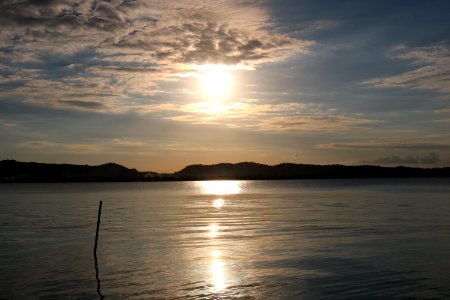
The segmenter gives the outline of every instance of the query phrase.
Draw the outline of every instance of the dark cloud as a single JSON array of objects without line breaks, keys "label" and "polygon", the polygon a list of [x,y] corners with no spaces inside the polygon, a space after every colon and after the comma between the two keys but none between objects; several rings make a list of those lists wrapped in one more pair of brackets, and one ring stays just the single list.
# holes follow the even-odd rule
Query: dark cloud
[{"label": "dark cloud", "polygon": [[390,150],[394,149],[399,150],[450,150],[450,144],[446,143],[333,143],[329,144],[323,144],[317,145],[317,148],[324,149],[337,149],[360,150],[388,149]]},{"label": "dark cloud", "polygon": [[49,32],[60,33],[64,30],[73,30],[84,27],[109,31],[125,27],[127,23],[124,15],[130,5],[126,5],[121,1],[85,1],[81,2],[66,0],[47,0],[43,1],[23,0],[8,0],[0,2],[0,24],[7,26],[13,25],[23,28],[31,26],[37,27],[38,31],[40,26],[45,28]]},{"label": "dark cloud", "polygon": [[160,28],[156,27],[154,31],[141,32],[131,35],[125,35],[112,45],[119,47],[149,51],[158,59],[165,61],[187,64],[197,64],[212,63],[225,64],[256,63],[270,61],[288,54],[293,51],[303,51],[313,42],[301,42],[283,35],[263,35],[257,32],[252,33],[234,28],[227,24],[221,24],[214,22],[192,22]]},{"label": "dark cloud", "polygon": [[94,73],[98,72],[111,73],[160,73],[161,69],[149,67],[131,67],[111,66],[95,66],[88,69],[90,72],[94,72]]},{"label": "dark cloud", "polygon": [[64,105],[78,107],[86,109],[103,109],[105,108],[104,104],[100,103],[101,102],[86,101],[66,100],[60,100],[59,102]]},{"label": "dark cloud", "polygon": [[[236,63],[283,57],[291,51],[305,50],[312,42],[296,40],[281,34],[270,33],[262,29],[269,17],[256,5],[240,1],[182,1],[178,4],[151,3],[143,1],[86,1],[81,3],[70,1],[18,1],[11,0],[0,3],[0,21],[3,26],[2,39],[11,42],[13,36],[15,41],[11,45],[21,43],[34,44],[34,51],[42,50],[42,45],[36,43],[48,41],[63,41],[78,49],[86,44],[96,48],[107,47],[110,52],[113,47],[145,50],[148,53],[141,53],[152,57],[156,60],[161,59],[182,63],[204,63],[209,62]],[[246,14],[241,9],[247,9],[247,18],[237,21]],[[70,40],[71,36],[77,40]]]},{"label": "dark cloud", "polygon": [[403,165],[424,164],[436,164],[440,161],[439,154],[435,152],[430,153],[425,155],[407,155],[403,157],[399,156],[392,156],[380,158],[372,161],[365,161],[362,163],[372,163],[384,165],[398,165],[405,164]]}]

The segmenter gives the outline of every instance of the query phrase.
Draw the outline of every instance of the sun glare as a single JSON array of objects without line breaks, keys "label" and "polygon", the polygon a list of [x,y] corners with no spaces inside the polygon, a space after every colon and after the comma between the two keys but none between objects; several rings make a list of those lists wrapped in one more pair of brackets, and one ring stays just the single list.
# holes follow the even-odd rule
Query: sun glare
[{"label": "sun glare", "polygon": [[194,106],[197,112],[209,114],[219,114],[224,113],[230,108],[223,103],[219,101],[209,101],[207,102],[203,102],[195,103]]},{"label": "sun glare", "polygon": [[232,86],[233,76],[229,72],[230,68],[224,65],[206,64],[207,65],[198,66],[197,68],[200,73],[199,75],[200,79],[201,88],[204,95],[211,100],[223,99],[230,95]]},{"label": "sun glare", "polygon": [[224,205],[225,201],[222,199],[215,199],[213,203],[214,207],[219,209]]},{"label": "sun glare", "polygon": [[239,181],[233,181],[220,180],[216,181],[205,181],[199,182],[199,185],[202,190],[204,194],[221,195],[239,194],[241,191],[241,187]]}]

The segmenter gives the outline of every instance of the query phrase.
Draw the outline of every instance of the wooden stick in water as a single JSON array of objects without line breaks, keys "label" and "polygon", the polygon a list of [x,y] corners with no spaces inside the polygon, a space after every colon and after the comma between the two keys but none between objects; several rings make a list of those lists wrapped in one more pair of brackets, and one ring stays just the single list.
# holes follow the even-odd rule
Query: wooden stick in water
[{"label": "wooden stick in water", "polygon": [[100,201],[99,204],[98,215],[96,232],[94,250],[94,255],[95,265],[97,284],[97,292],[100,297],[100,299],[103,299],[105,297],[101,294],[100,289],[100,285],[99,272],[97,258],[97,248],[99,231],[101,214],[102,205],[102,201]]}]

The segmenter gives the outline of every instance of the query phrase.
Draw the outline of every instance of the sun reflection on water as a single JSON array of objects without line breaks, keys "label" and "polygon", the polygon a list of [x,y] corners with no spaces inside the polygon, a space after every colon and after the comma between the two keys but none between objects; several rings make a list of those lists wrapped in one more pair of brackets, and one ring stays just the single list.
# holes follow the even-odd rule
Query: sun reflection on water
[{"label": "sun reflection on water", "polygon": [[[216,257],[214,257],[211,263],[211,267],[212,281],[214,285],[215,290],[219,291],[223,290],[226,286],[225,287],[224,265],[220,258]],[[215,255],[214,254],[215,250],[213,253],[213,257]]]},{"label": "sun reflection on water", "polygon": [[213,203],[214,207],[219,209],[224,205],[225,201],[222,199],[215,199]]},{"label": "sun reflection on water", "polygon": [[241,188],[239,182],[240,181],[238,181],[219,180],[221,181],[205,181],[199,182],[201,188],[204,194],[221,195],[239,194],[241,192]]},{"label": "sun reflection on water", "polygon": [[221,254],[220,250],[215,250],[211,252],[211,256],[215,258],[217,258],[221,256]]},{"label": "sun reflection on water", "polygon": [[214,224],[210,224],[212,225],[209,225],[209,236],[212,238],[216,237],[218,233],[218,225]]},{"label": "sun reflection on water", "polygon": [[[214,195],[218,196],[211,202],[215,209],[222,209],[225,204],[225,200],[220,196],[225,195],[234,195],[242,192],[241,182],[232,180],[219,180],[215,181],[204,181],[198,182],[198,186],[203,194],[210,195]],[[209,279],[212,284],[212,291],[220,293],[227,288],[226,283],[226,271],[224,261],[223,262],[221,251],[216,249],[216,250],[211,251],[210,256],[211,256],[209,264],[210,272]],[[217,219],[212,222],[218,222],[207,225],[207,232],[210,239],[209,242],[213,247],[220,245],[218,237],[220,229],[219,227],[220,219]]]}]

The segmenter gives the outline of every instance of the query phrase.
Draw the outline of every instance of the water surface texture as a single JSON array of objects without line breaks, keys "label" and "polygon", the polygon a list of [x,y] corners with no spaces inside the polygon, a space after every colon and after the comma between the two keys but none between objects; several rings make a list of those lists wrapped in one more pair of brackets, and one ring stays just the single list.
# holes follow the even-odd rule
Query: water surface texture
[{"label": "water surface texture", "polygon": [[103,206],[97,251],[101,294],[107,299],[418,299],[450,299],[450,179],[369,179],[363,180],[246,181],[39,184],[0,184],[0,299],[98,299],[93,253],[98,205],[102,199]]}]

